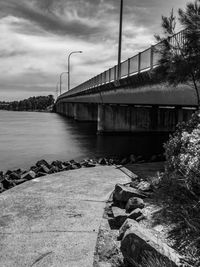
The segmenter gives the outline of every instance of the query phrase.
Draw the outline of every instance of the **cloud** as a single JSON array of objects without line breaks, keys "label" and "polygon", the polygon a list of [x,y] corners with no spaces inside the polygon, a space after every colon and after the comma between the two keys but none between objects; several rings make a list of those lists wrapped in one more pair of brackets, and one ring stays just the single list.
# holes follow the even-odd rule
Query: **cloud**
[{"label": "cloud", "polygon": [[[75,86],[117,64],[118,41],[120,0],[5,0],[0,0],[0,30],[1,34],[0,53],[1,62],[0,67],[0,97],[9,99],[14,97],[18,99],[27,96],[53,93],[59,80],[60,73],[67,70],[67,57],[70,52],[76,50],[82,50],[83,54],[73,55],[71,59],[71,78],[72,87]],[[123,32],[122,59],[124,60],[147,48],[154,42],[154,34],[160,31],[161,14],[167,15],[172,7],[176,7],[184,6],[187,0],[124,0]],[[66,88],[66,76],[63,76],[63,89]]]},{"label": "cloud", "polygon": [[[78,16],[78,13],[70,9],[71,12],[67,11],[67,6],[63,9],[57,7],[53,8],[52,7],[55,1],[30,1],[32,2],[21,0],[17,1],[13,0],[6,1],[2,0],[0,2],[1,13],[1,17],[9,15],[28,20],[29,22],[33,23],[33,29],[37,24],[41,28],[48,32],[61,35],[65,34],[79,36],[88,35],[99,32],[102,28],[102,26],[99,27],[96,23],[88,23],[87,19],[84,19]],[[27,24],[18,25],[18,32],[21,27],[21,32],[27,29]]]}]

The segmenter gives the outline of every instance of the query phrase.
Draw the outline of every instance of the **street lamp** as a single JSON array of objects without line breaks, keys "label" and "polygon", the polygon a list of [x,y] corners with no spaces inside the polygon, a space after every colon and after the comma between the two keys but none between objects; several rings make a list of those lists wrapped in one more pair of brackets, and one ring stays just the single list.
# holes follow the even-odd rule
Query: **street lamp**
[{"label": "street lamp", "polygon": [[118,53],[118,76],[117,74],[118,80],[121,78],[121,55],[122,39],[122,30],[123,14],[123,0],[121,0],[120,13],[120,17],[119,32],[119,38]]},{"label": "street lamp", "polygon": [[58,89],[58,87],[59,83],[57,83],[56,86],[56,98],[58,98],[59,87]]},{"label": "street lamp", "polygon": [[60,75],[60,94],[61,96],[62,87],[61,89],[62,85],[62,75],[66,73],[68,74],[68,72],[62,72]]},{"label": "street lamp", "polygon": [[70,53],[68,57],[68,92],[70,89],[70,58],[72,54],[78,53],[82,53],[82,51],[74,51]]}]

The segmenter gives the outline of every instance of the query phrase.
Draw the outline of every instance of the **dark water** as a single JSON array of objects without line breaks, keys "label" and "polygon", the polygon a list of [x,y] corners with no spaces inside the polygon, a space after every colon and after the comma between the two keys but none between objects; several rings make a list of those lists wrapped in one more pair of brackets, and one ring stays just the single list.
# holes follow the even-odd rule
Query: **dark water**
[{"label": "dark water", "polygon": [[14,112],[0,111],[0,170],[19,168],[27,168],[34,164],[36,161],[43,158],[49,161],[52,161],[58,159],[63,160],[78,159],[96,156],[113,156],[130,154],[132,153],[138,155],[148,155],[160,153],[162,150],[162,145],[168,136],[161,134],[144,134],[138,134],[126,136],[96,136],[96,124],[92,123],[78,123],[56,114],[50,113],[24,112]]}]

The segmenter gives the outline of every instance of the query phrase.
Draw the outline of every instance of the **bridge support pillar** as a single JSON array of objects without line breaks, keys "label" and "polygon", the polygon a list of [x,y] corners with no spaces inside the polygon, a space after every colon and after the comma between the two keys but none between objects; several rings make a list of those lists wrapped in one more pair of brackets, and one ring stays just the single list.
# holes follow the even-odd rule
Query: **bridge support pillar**
[{"label": "bridge support pillar", "polygon": [[74,106],[74,119],[78,121],[92,121],[96,122],[97,120],[97,114],[98,108],[97,104],[93,104],[79,103],[75,103]]},{"label": "bridge support pillar", "polygon": [[98,120],[97,133],[100,134],[112,132],[130,132],[131,130],[130,111],[130,107],[128,106],[113,105],[99,104],[98,107]]},{"label": "bridge support pillar", "polygon": [[98,134],[111,133],[146,132],[169,132],[174,131],[176,126],[178,122],[187,121],[189,117],[188,113],[192,114],[192,111],[185,111],[180,108],[175,108],[152,106],[142,106],[124,105],[120,105],[98,104],[98,125],[97,130]]}]

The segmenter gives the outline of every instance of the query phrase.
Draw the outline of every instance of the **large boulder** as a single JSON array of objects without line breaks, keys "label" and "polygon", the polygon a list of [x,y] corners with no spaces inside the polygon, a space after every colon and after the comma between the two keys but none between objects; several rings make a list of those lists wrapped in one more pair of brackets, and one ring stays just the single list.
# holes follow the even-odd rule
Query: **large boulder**
[{"label": "large boulder", "polygon": [[145,198],[146,196],[145,194],[134,188],[127,186],[122,185],[120,184],[116,184],[113,196],[115,202],[116,201],[123,202],[127,203],[128,200],[133,197]]},{"label": "large boulder", "polygon": [[143,199],[136,197],[131,197],[128,201],[125,208],[126,210],[126,212],[130,212],[134,210],[140,208],[138,209],[143,209],[145,205]]},{"label": "large boulder", "polygon": [[115,225],[118,230],[123,224],[128,217],[128,216],[125,211],[125,210],[115,206],[112,206],[112,210],[113,216],[114,217],[112,221],[113,225]]},{"label": "large boulder", "polygon": [[134,220],[138,220],[136,219],[141,218],[142,215],[143,217],[143,213],[141,209],[139,208],[138,208],[134,210],[129,214],[128,218]]},{"label": "large boulder", "polygon": [[146,263],[151,262],[155,267],[166,266],[174,267],[181,266],[181,258],[179,254],[174,250],[160,240],[156,237],[148,230],[139,225],[139,223],[133,220],[127,219],[120,229],[120,234],[122,239],[121,244],[121,250],[125,260],[132,266],[147,266]]}]

